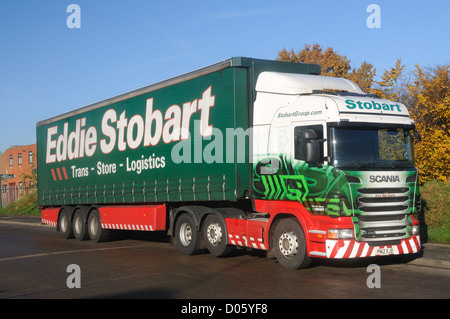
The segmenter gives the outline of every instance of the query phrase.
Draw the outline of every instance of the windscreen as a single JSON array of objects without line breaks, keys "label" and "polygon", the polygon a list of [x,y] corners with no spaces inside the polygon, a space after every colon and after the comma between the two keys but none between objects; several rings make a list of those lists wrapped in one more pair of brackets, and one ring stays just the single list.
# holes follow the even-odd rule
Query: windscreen
[{"label": "windscreen", "polygon": [[385,128],[335,127],[331,129],[331,145],[332,161],[333,165],[340,168],[359,169],[384,168],[409,168],[414,167],[414,163],[412,143],[412,139],[409,131],[402,128]]}]

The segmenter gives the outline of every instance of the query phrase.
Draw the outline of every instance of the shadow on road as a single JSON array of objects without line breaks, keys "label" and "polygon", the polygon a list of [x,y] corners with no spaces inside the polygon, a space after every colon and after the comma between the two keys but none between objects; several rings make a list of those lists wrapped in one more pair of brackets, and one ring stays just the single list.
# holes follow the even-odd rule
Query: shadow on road
[{"label": "shadow on road", "polygon": [[[314,268],[320,266],[342,268],[367,268],[369,264],[386,265],[405,264],[423,256],[424,247],[418,253],[414,254],[395,256],[371,257],[366,258],[344,259],[336,259],[314,258],[312,263],[309,268]],[[171,240],[166,232],[145,232],[125,230],[113,230],[107,242],[117,242],[127,240],[135,240],[142,241],[166,243],[169,245]],[[267,251],[241,247],[237,247],[229,256],[219,258],[230,258],[247,255],[257,258],[270,258],[275,260],[275,257],[267,257]],[[206,249],[202,249],[199,254],[210,254]],[[146,294],[147,292],[143,292],[141,293]]]}]

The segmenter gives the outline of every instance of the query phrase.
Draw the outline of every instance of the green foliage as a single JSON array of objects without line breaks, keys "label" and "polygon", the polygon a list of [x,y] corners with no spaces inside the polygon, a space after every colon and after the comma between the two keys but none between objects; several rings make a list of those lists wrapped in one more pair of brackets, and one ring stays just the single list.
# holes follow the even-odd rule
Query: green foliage
[{"label": "green foliage", "polygon": [[17,201],[12,203],[7,206],[0,209],[0,214],[17,215],[40,215],[41,211],[38,209],[37,200],[37,190],[33,190],[32,192],[24,196]]},{"label": "green foliage", "polygon": [[434,180],[425,183],[420,189],[422,197],[422,210],[420,218],[421,224],[427,228],[428,238],[429,241],[438,242],[446,242],[450,243],[450,207],[449,203],[450,195],[450,181],[448,180],[445,182]]},{"label": "green foliage", "polygon": [[438,227],[443,226],[450,230],[450,206],[448,202],[450,198],[450,181],[445,182],[434,180],[425,183],[421,188],[421,192],[423,203],[423,208],[425,219],[426,225],[431,226]]}]

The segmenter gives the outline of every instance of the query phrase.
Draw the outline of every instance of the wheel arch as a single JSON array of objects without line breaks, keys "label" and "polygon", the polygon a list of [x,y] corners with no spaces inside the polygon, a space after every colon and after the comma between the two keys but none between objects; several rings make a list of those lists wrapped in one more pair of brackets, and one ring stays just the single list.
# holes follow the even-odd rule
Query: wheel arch
[{"label": "wheel arch", "polygon": [[308,252],[310,247],[309,240],[309,235],[307,229],[306,221],[302,218],[296,214],[290,213],[277,213],[270,222],[269,230],[268,235],[269,250],[272,250],[274,247],[274,235],[277,224],[282,220],[288,218],[293,218],[300,226],[304,234],[307,248]]}]

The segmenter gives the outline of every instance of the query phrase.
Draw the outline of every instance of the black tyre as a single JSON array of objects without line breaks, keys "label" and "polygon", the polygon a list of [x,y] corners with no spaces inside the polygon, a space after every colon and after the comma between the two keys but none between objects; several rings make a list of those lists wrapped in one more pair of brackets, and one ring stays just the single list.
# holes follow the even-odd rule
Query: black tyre
[{"label": "black tyre", "polygon": [[195,254],[199,252],[200,242],[200,238],[198,230],[197,232],[196,224],[192,216],[184,212],[177,220],[175,230],[175,236],[178,248],[181,253],[185,255],[191,255]]},{"label": "black tyre", "polygon": [[63,238],[67,239],[74,238],[74,235],[72,225],[71,215],[68,209],[63,209],[60,214],[58,220],[58,229],[61,234]]},{"label": "black tyre", "polygon": [[88,234],[91,241],[97,243],[105,241],[109,238],[110,231],[107,229],[103,229],[101,225],[101,218],[99,213],[97,210],[93,210],[89,215],[87,224]]},{"label": "black tyre", "polygon": [[275,255],[279,263],[284,267],[288,269],[299,269],[308,267],[311,263],[311,259],[307,254],[307,250],[305,236],[301,226],[296,218],[287,218],[280,221],[275,227],[273,243],[274,247]]},{"label": "black tyre", "polygon": [[77,209],[74,214],[72,223],[73,225],[73,232],[76,239],[80,240],[84,240],[88,239],[87,224],[82,213],[80,209]]},{"label": "black tyre", "polygon": [[224,219],[214,214],[210,214],[206,218],[203,229],[203,235],[204,241],[209,252],[214,255],[220,257],[226,256],[230,254],[236,247],[227,245],[227,233],[225,224]]}]

